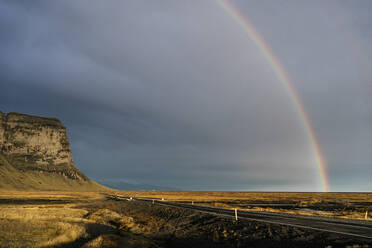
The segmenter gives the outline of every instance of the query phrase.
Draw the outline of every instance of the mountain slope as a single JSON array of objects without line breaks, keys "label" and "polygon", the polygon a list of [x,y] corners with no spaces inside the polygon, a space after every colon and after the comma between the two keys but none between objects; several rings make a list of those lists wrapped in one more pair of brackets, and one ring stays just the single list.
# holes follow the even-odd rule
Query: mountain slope
[{"label": "mountain slope", "polygon": [[0,112],[0,190],[58,190],[89,191],[106,190],[109,189],[92,181],[76,168],[73,162],[68,137],[67,139],[66,129],[58,119],[38,117],[15,113],[4,114]]}]

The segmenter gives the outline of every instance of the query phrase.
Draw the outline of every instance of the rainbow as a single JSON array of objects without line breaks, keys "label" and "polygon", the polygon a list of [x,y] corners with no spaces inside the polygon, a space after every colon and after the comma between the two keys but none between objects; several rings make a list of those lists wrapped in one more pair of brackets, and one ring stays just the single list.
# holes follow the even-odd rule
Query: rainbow
[{"label": "rainbow", "polygon": [[309,118],[306,113],[304,107],[295,90],[288,75],[281,65],[276,57],[269,47],[263,39],[250,23],[246,17],[231,3],[227,0],[217,0],[218,4],[231,15],[248,34],[251,39],[257,46],[260,49],[280,80],[285,86],[298,111],[299,116],[300,116],[312,147],[320,177],[322,189],[325,192],[329,192],[329,182],[327,173],[326,164],[324,160],[317,140],[310,122]]}]

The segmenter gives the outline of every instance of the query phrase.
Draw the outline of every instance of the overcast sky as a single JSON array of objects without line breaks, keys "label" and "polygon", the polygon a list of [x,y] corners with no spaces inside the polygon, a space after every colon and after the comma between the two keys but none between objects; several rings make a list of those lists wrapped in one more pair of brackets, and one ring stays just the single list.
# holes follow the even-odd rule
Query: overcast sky
[{"label": "overcast sky", "polygon": [[[187,190],[269,190],[314,191],[321,190],[320,177],[309,140],[295,106],[287,91],[260,50],[233,17],[214,0],[166,1],[72,0],[56,1],[0,0],[0,112],[17,112],[59,118],[67,127],[76,166],[88,176],[102,183],[121,181],[172,187]],[[304,104],[328,168],[332,191],[372,191],[372,14],[372,0],[348,1],[244,0],[231,1],[251,23],[265,40],[293,81],[293,85]]]}]

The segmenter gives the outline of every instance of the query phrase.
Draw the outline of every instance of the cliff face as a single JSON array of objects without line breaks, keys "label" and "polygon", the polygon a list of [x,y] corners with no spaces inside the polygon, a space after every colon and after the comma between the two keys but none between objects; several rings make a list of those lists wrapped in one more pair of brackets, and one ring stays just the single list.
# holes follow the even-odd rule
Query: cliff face
[{"label": "cliff face", "polygon": [[[18,174],[16,173],[9,173],[9,171],[18,172],[24,180],[19,180],[24,184],[28,176],[32,176],[32,182],[37,181],[36,185],[30,185],[31,188],[48,188],[48,185],[42,184],[49,184],[53,181],[60,181],[69,186],[92,184],[97,185],[83,174],[74,166],[65,127],[58,119],[38,117],[15,113],[4,114],[0,112],[0,168],[6,166],[8,173],[4,171],[4,167],[0,172],[0,177],[15,177],[7,174]],[[52,188],[59,188],[63,189],[63,185],[49,185]],[[46,178],[54,178],[48,183]]]}]

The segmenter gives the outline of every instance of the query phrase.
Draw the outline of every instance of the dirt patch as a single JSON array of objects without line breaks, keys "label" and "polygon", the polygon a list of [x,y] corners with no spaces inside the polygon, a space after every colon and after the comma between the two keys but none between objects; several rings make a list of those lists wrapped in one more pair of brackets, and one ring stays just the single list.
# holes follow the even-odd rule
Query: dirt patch
[{"label": "dirt patch", "polygon": [[150,240],[146,239],[142,237],[132,235],[128,236],[110,235],[102,235],[91,241],[85,244],[82,248],[118,248],[122,247],[135,248],[154,248],[158,247],[155,243]]}]

